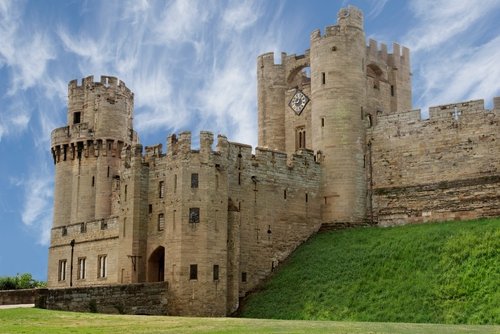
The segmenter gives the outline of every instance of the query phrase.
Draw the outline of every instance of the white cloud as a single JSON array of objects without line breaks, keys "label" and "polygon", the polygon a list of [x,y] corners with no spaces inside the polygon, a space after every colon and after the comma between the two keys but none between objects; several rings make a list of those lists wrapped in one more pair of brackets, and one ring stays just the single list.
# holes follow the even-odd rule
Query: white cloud
[{"label": "white cloud", "polygon": [[154,30],[156,39],[158,43],[182,42],[192,42],[195,37],[203,33],[203,23],[209,19],[215,9],[215,3],[212,1],[182,0],[175,0],[165,6],[161,14],[161,17]]},{"label": "white cloud", "polygon": [[46,72],[46,68],[48,61],[54,59],[55,55],[51,41],[40,27],[36,27],[22,19],[22,8],[19,4],[12,1],[4,0],[0,6],[0,49],[0,66],[8,66],[12,71],[11,77],[12,79],[11,86],[8,93],[11,95],[15,94],[18,89],[26,89],[32,87],[42,79]]},{"label": "white cloud", "polygon": [[380,15],[388,1],[389,0],[375,0],[371,2],[373,2],[373,6],[370,11],[367,15],[367,18],[375,18]]},{"label": "white cloud", "polygon": [[224,30],[229,32],[233,31],[240,32],[253,25],[261,15],[261,10],[254,1],[250,1],[246,0],[246,1],[233,2],[231,6],[226,9],[222,15],[223,24]]},{"label": "white cloud", "polygon": [[10,135],[18,135],[26,130],[31,117],[31,112],[30,108],[25,100],[20,96],[15,99],[8,97],[2,101],[7,108],[0,112],[0,143],[4,135],[5,136]]},{"label": "white cloud", "polygon": [[52,222],[53,187],[52,174],[49,170],[46,163],[42,163],[36,171],[31,172],[30,176],[24,180],[17,180],[15,184],[24,188],[23,205],[21,215],[21,219],[24,225],[31,231],[36,234],[39,244],[48,246],[50,238],[50,230]]},{"label": "white cloud", "polygon": [[490,13],[496,9],[500,8],[500,3],[496,0],[483,0],[479,5],[477,1],[420,0],[413,0],[410,6],[419,22],[415,28],[411,29],[405,39],[407,40],[406,44],[411,46],[413,52],[438,47],[443,43],[453,38],[458,34],[465,32],[472,26],[480,21],[482,17]]},{"label": "white cloud", "polygon": [[412,62],[414,86],[414,100],[418,106],[422,108],[425,118],[427,114],[427,108],[430,106],[484,98],[488,101],[494,96],[500,94],[500,87],[498,86],[499,68],[496,64],[500,56],[500,40],[497,31],[488,32],[484,23],[495,19],[494,13],[500,9],[500,2],[487,0],[478,5],[476,1],[457,1],[451,2],[443,0],[435,1],[426,0],[422,1],[411,1],[410,7],[415,17],[416,22],[403,39],[405,45],[409,47],[412,53]]}]

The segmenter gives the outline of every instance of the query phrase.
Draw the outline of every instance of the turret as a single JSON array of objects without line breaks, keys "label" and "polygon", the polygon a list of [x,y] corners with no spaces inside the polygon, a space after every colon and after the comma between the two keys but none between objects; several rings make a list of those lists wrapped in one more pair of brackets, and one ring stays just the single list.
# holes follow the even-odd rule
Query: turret
[{"label": "turret", "polygon": [[56,129],[52,133],[52,141],[51,148],[55,165],[54,219],[53,228],[97,219],[107,218],[111,213],[111,198],[113,177],[118,175],[122,147],[130,145],[137,140],[132,127],[133,93],[126,87],[124,83],[113,77],[102,76],[100,82],[93,82],[94,77],[90,76],[82,80],[82,84],[78,85],[76,80],[71,81],[68,86],[68,99],[67,126]]},{"label": "turret", "polygon": [[[285,93],[286,89],[285,66],[282,64],[275,64],[274,53],[266,53],[258,57],[257,62],[258,103],[258,126],[259,130],[258,137],[258,146],[285,151]],[[282,63],[286,55],[282,53]]]},{"label": "turret", "polygon": [[312,124],[312,145],[322,164],[323,222],[339,222],[360,223],[366,218],[366,185],[364,165],[365,135],[365,126],[361,114],[366,94],[365,88],[366,76],[364,66],[366,48],[363,27],[363,17],[361,11],[353,7],[339,10],[337,25],[327,27],[324,36],[318,31],[311,33],[311,48],[310,52],[311,64]]}]

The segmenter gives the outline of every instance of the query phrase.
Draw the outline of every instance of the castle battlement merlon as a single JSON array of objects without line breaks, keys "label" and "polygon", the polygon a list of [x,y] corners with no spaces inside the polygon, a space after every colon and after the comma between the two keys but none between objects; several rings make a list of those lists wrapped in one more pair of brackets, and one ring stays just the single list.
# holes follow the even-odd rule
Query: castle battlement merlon
[{"label": "castle battlement merlon", "polygon": [[395,69],[397,69],[403,65],[409,66],[410,62],[410,51],[408,48],[397,43],[393,43],[392,48],[392,53],[388,53],[388,49],[386,44],[382,43],[378,44],[377,40],[369,39],[367,50],[367,55],[369,56],[369,60],[374,61],[385,63]]},{"label": "castle battlement merlon", "polygon": [[326,38],[343,34],[346,28],[353,28],[358,30],[363,31],[363,13],[358,8],[351,6],[346,7],[348,8],[343,8],[338,11],[337,16],[337,24],[326,26],[323,36],[320,29],[314,30],[310,35],[311,41]]},{"label": "castle battlement merlon", "polygon": [[71,80],[68,85],[68,94],[70,98],[74,91],[74,90],[83,91],[96,88],[97,87],[103,87],[107,89],[111,89],[133,96],[133,92],[126,86],[124,82],[113,76],[101,76],[99,81],[94,81],[94,76],[92,75],[81,79],[81,84],[79,85],[77,79]]}]

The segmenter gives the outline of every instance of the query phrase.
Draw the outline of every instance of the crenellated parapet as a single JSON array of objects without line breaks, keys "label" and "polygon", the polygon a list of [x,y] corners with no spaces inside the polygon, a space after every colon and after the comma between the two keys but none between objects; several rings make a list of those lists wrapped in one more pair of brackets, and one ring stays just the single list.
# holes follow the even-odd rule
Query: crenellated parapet
[{"label": "crenellated parapet", "polygon": [[373,62],[383,64],[385,64],[394,70],[399,69],[403,66],[409,66],[410,62],[410,52],[407,47],[401,46],[397,43],[393,43],[392,48],[393,52],[388,54],[388,49],[386,44],[382,43],[379,46],[377,41],[370,39],[367,47],[368,63]]},{"label": "crenellated parapet", "polygon": [[[403,133],[412,133],[421,128],[432,126],[440,126],[440,130],[436,129],[436,135],[440,136],[444,135],[441,128],[450,128],[460,132],[460,127],[475,126],[482,123],[486,126],[498,124],[500,116],[500,108],[494,106],[491,110],[485,109],[484,104],[484,100],[480,99],[449,104],[434,106],[429,108],[429,118],[421,118],[422,109],[410,110],[392,114],[387,114],[379,115],[377,124],[371,132],[383,135],[390,135],[395,131],[401,135]],[[498,96],[493,101],[498,101]]]},{"label": "crenellated parapet", "polygon": [[337,16],[337,24],[333,25],[327,26],[323,35],[322,35],[320,30],[318,29],[312,32],[310,36],[311,41],[317,41],[323,39],[327,39],[334,36],[339,36],[345,34],[346,30],[353,29],[363,31],[363,15],[362,11],[357,8],[353,6],[348,6],[347,8],[343,8],[338,11]]},{"label": "crenellated parapet", "polygon": [[80,85],[76,79],[69,82],[68,87],[68,96],[69,100],[78,98],[82,95],[91,95],[97,92],[104,95],[103,97],[110,100],[110,103],[117,96],[123,96],[129,98],[133,98],[133,93],[130,89],[126,87],[125,83],[117,78],[112,76],[101,76],[99,81],[94,81],[94,76],[89,76],[82,79]]}]

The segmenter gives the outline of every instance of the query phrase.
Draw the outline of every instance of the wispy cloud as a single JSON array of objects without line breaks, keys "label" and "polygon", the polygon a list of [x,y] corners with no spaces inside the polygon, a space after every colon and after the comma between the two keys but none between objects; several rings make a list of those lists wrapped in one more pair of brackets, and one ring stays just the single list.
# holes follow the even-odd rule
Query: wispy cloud
[{"label": "wispy cloud", "polygon": [[424,50],[438,46],[463,32],[468,31],[471,26],[477,24],[482,18],[496,9],[500,8],[500,3],[495,0],[484,0],[479,5],[477,1],[455,1],[451,2],[446,0],[419,0],[417,1],[412,1],[410,5],[419,23],[415,28],[410,31],[407,37],[407,43],[412,46],[413,52]]},{"label": "wispy cloud", "polygon": [[500,59],[500,39],[497,32],[489,33],[483,29],[483,22],[496,19],[494,13],[500,11],[500,3],[496,1],[484,0],[480,5],[475,1],[465,1],[451,2],[443,0],[436,1],[426,0],[415,1],[410,2],[410,7],[416,20],[416,24],[403,39],[404,44],[410,47],[413,54],[412,60],[415,100],[418,107],[422,107],[425,117],[428,106],[457,102],[464,100],[483,98],[490,99],[495,95],[500,94],[500,89],[498,85],[499,69],[495,59]]},{"label": "wispy cloud", "polygon": [[50,39],[44,31],[26,22],[22,18],[22,7],[18,2],[3,0],[0,6],[0,47],[0,66],[8,66],[11,70],[11,86],[8,92],[9,96],[15,94],[18,89],[26,89],[34,86],[45,74],[48,61],[55,58],[55,53]]},{"label": "wispy cloud", "polygon": [[0,116],[0,143],[3,137],[10,135],[18,135],[25,131],[27,127],[31,117],[31,110],[27,102],[20,96],[15,98],[7,97],[1,100],[7,107],[1,109]]},{"label": "wispy cloud", "polygon": [[43,164],[31,172],[28,178],[20,180],[15,180],[14,184],[24,189],[23,204],[21,215],[21,220],[26,227],[36,235],[38,243],[42,245],[48,245],[50,238],[50,230],[52,222],[53,186],[52,177],[52,173],[46,164]]},{"label": "wispy cloud", "polygon": [[372,0],[373,5],[367,15],[367,18],[375,18],[380,15],[388,1],[389,0],[374,0],[373,2]]}]

